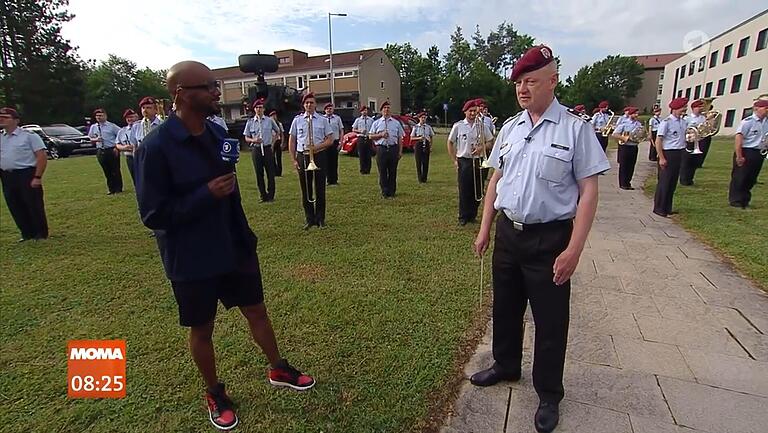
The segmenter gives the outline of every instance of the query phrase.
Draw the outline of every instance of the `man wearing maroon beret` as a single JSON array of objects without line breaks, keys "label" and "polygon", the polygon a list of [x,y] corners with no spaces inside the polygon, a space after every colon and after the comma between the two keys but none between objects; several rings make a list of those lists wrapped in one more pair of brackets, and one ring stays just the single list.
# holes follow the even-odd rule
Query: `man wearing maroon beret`
[{"label": "man wearing maroon beret", "polygon": [[619,144],[617,155],[617,160],[619,165],[618,178],[619,188],[625,190],[634,190],[630,183],[633,176],[637,159],[639,142],[628,139],[631,133],[639,129],[644,128],[642,124],[638,119],[639,109],[631,106],[624,111],[628,119],[618,123],[614,131],[613,136],[618,140]]},{"label": "man wearing maroon beret", "polygon": [[130,140],[132,125],[138,120],[138,114],[133,110],[129,108],[124,111],[123,118],[126,123],[126,126],[122,128],[118,134],[116,141],[116,148],[126,156],[126,165],[130,174],[132,182],[135,185],[134,159],[133,152],[134,148]]},{"label": "man wearing maroon beret", "polygon": [[[694,182],[695,171],[701,166],[705,155],[703,149],[704,145],[708,149],[711,141],[711,137],[700,138],[696,141],[687,141],[687,151],[683,156],[680,172],[680,185],[687,186],[692,186]],[[693,101],[690,105],[692,112],[684,117],[687,128],[694,129],[700,125],[705,123],[706,119],[702,112],[704,105],[704,101],[700,99]]]},{"label": "man wearing maroon beret", "polygon": [[683,154],[686,148],[685,136],[686,124],[683,118],[688,102],[687,98],[676,98],[669,103],[671,114],[660,123],[655,144],[658,157],[658,184],[655,192],[653,213],[663,217],[667,217],[672,214],[673,198],[677,183],[678,183]]},{"label": "man wearing maroon beret", "polygon": [[485,196],[481,227],[474,243],[475,254],[482,255],[489,246],[491,227],[497,213],[493,262],[493,366],[471,375],[470,382],[477,386],[490,386],[502,381],[518,381],[521,375],[524,312],[529,302],[536,324],[533,370],[533,385],[541,401],[533,419],[537,432],[552,432],[559,422],[559,403],[564,397],[563,376],[569,321],[570,278],[576,267],[584,247],[597,209],[598,197],[597,175],[610,167],[592,126],[579,115],[559,103],[553,94],[559,80],[554,54],[548,47],[539,45],[528,50],[514,66],[511,77],[514,82],[518,101],[524,111],[508,120],[499,132],[488,161],[495,170],[490,180]]},{"label": "man wearing maroon beret", "polygon": [[402,139],[405,133],[403,128],[399,121],[391,117],[390,112],[390,104],[387,100],[381,105],[382,117],[374,122],[371,128],[370,138],[373,139],[376,146],[376,158],[379,175],[379,181],[382,197],[386,199],[394,198],[397,186],[397,170],[399,161],[402,156]]},{"label": "man wearing maroon beret", "polygon": [[116,145],[116,141],[120,128],[115,124],[107,120],[107,114],[104,109],[99,108],[94,111],[95,123],[91,125],[88,134],[92,143],[96,144],[97,152],[97,159],[103,171],[106,181],[108,189],[108,196],[122,192],[123,188],[123,184],[120,166],[120,155]]},{"label": "man wearing maroon beret", "polygon": [[603,129],[609,124],[611,116],[613,116],[613,112],[609,110],[609,105],[608,101],[601,101],[598,106],[599,111],[593,115],[591,122],[594,128],[596,136],[604,152],[606,151],[608,144],[608,137],[603,135]]},{"label": "man wearing maroon beret", "polygon": [[334,109],[333,104],[329,103],[324,106],[325,117],[331,126],[333,133],[333,146],[330,147],[326,153],[328,171],[327,176],[327,185],[338,185],[338,165],[339,145],[341,137],[344,135],[344,127],[341,119],[338,115],[334,114]]},{"label": "man wearing maroon beret", "polygon": [[753,114],[742,120],[736,132],[734,153],[733,160],[732,177],[729,188],[729,205],[745,209],[749,206],[752,197],[751,190],[756,183],[768,151],[768,98],[756,100],[753,105]]},{"label": "man wearing maroon beret", "polygon": [[272,110],[268,115],[274,121],[278,128],[279,132],[277,135],[275,143],[273,144],[273,148],[275,159],[275,177],[282,177],[282,150],[285,143],[287,149],[287,144],[284,137],[285,133],[284,126],[279,118],[276,110]]},{"label": "man wearing maroon beret", "polygon": [[412,128],[410,137],[412,141],[416,143],[414,147],[414,157],[416,165],[417,180],[421,183],[427,182],[432,141],[434,134],[432,127],[426,123],[427,113],[423,111],[416,115],[419,123]]},{"label": "man wearing maroon beret", "polygon": [[37,134],[18,127],[20,122],[20,116],[16,110],[10,107],[0,108],[0,175],[3,194],[12,218],[21,232],[20,242],[44,239],[48,237],[48,225],[44,205],[44,196],[42,184],[42,178],[47,165],[47,158],[46,147],[41,138]]}]

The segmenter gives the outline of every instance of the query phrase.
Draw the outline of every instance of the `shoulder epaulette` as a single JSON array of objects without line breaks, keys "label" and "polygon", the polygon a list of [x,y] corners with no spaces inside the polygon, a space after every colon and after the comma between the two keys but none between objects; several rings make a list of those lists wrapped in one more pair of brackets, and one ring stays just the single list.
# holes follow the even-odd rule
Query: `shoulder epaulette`
[{"label": "shoulder epaulette", "polygon": [[568,108],[566,111],[570,114],[576,117],[585,122],[589,122],[591,120],[591,116],[590,116],[585,113],[583,113],[579,112],[572,108]]},{"label": "shoulder epaulette", "polygon": [[523,111],[520,112],[510,117],[504,121],[502,126],[520,117],[523,113]]}]

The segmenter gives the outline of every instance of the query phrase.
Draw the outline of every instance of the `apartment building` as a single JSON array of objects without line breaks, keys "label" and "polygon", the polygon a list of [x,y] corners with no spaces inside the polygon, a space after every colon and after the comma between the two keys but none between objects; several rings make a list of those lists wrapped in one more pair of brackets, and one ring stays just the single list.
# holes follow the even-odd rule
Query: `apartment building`
[{"label": "apartment building", "polygon": [[653,54],[649,55],[635,56],[636,61],[645,68],[642,77],[642,86],[635,97],[631,98],[627,103],[627,105],[638,107],[642,113],[650,113],[655,105],[661,105],[661,98],[663,93],[664,71],[665,66],[670,62],[684,55],[684,53],[670,53],[666,54]]}]

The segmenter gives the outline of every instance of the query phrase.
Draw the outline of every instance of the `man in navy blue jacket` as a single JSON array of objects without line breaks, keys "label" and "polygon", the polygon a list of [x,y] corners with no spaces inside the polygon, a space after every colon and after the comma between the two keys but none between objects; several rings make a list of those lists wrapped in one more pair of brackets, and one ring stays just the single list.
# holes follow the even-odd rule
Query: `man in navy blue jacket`
[{"label": "man in navy blue jacket", "polygon": [[207,386],[206,399],[210,420],[218,429],[229,430],[238,422],[232,403],[217,376],[212,338],[218,300],[227,308],[237,306],[246,318],[254,341],[260,346],[270,363],[269,380],[273,385],[305,390],[314,386],[314,378],[301,373],[280,356],[275,337],[263,300],[262,280],[256,248],[257,238],[250,228],[243,210],[237,181],[231,166],[223,161],[220,154],[226,131],[206,118],[219,112],[220,89],[209,68],[198,62],[186,61],[174,65],[167,74],[167,86],[177,111],[145,138],[137,153],[137,198],[143,224],[154,230],[166,274],[171,283],[179,311],[180,325],[190,327],[190,349],[194,360]]}]

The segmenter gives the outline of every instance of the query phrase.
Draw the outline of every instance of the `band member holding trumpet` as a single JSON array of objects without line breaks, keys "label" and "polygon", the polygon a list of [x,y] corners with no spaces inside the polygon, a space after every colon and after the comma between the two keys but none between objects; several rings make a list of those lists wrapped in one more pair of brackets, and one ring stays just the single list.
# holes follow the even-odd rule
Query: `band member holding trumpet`
[{"label": "band member holding trumpet", "polygon": [[269,114],[269,117],[274,121],[278,128],[279,132],[273,145],[273,152],[275,156],[275,177],[282,177],[282,156],[283,146],[287,148],[287,144],[284,136],[285,132],[282,123],[278,117],[278,114],[276,110],[272,110]]},{"label": "band member holding trumpet", "polygon": [[[693,101],[690,105],[691,109],[691,113],[685,116],[684,120],[686,124],[686,137],[687,151],[683,156],[681,164],[679,183],[684,186],[692,186],[694,182],[695,171],[701,166],[701,160],[705,157],[701,148],[704,144],[708,147],[712,137],[698,138],[696,133],[690,134],[687,132],[695,130],[697,126],[705,122],[706,118],[702,113],[702,109],[704,105],[704,101],[700,99]],[[694,139],[691,141],[687,140]]]},{"label": "band member holding trumpet", "polygon": [[417,116],[419,123],[412,128],[411,135],[412,141],[416,143],[414,147],[414,153],[416,164],[417,179],[421,183],[426,183],[428,174],[432,140],[434,136],[434,132],[431,126],[426,123],[427,113],[422,111]]},{"label": "band member holding trumpet", "polygon": [[374,120],[368,116],[368,107],[363,104],[360,108],[360,116],[354,122],[352,128],[353,132],[357,133],[357,143],[356,147],[359,159],[360,173],[363,174],[370,174],[371,166],[371,158],[372,144],[369,136]]},{"label": "band member holding trumpet", "polygon": [[666,218],[672,213],[673,197],[679,178],[681,163],[686,146],[685,138],[686,124],[683,118],[688,102],[687,98],[675,98],[669,104],[671,114],[660,123],[655,144],[658,156],[658,184],[655,192],[653,213]]},{"label": "band member holding trumpet", "polygon": [[138,120],[138,114],[133,110],[129,108],[124,111],[123,117],[127,125],[121,129],[116,138],[116,148],[126,156],[126,163],[132,182],[135,187],[135,178],[134,165],[133,146],[130,141],[130,137],[132,125]]},{"label": "band member holding trumpet", "polygon": [[142,115],[142,120],[134,123],[129,137],[134,150],[140,146],[146,136],[153,130],[162,123],[162,119],[158,115],[158,108],[157,100],[152,97],[148,96],[143,98],[142,98],[139,104]]},{"label": "band member holding trumpet", "polygon": [[490,115],[487,103],[483,98],[478,98],[477,100],[479,104],[479,113],[483,121],[483,124],[491,130],[494,137],[496,133],[496,128],[494,123],[495,119]]},{"label": "band member holding trumpet", "polygon": [[661,122],[660,115],[661,111],[661,107],[654,107],[652,116],[648,122],[648,126],[650,131],[650,135],[649,160],[655,162],[658,160],[657,152],[655,146],[655,142],[657,134],[658,129]]},{"label": "band member holding trumpet", "polygon": [[626,113],[627,119],[617,125],[613,135],[619,141],[618,153],[617,157],[619,166],[618,179],[620,189],[628,190],[635,190],[631,185],[631,180],[634,172],[637,159],[638,149],[638,145],[640,141],[644,141],[647,136],[643,124],[638,120],[639,110],[635,107],[628,107]]},{"label": "band member holding trumpet", "polygon": [[764,162],[768,157],[768,96],[764,99],[757,99],[753,105],[753,114],[741,121],[735,136],[735,149],[733,160],[732,176],[729,189],[729,202],[731,206],[746,209],[749,205],[751,198],[751,190],[756,183]]},{"label": "band member holding trumpet", "polygon": [[476,98],[465,102],[462,110],[465,115],[465,119],[454,124],[449,134],[447,142],[448,153],[452,158],[457,171],[458,185],[458,224],[463,226],[470,222],[476,222],[479,203],[482,199],[485,179],[488,170],[482,167],[482,162],[488,160],[486,151],[493,140],[492,130],[479,118],[479,102]]},{"label": "band member holding trumpet", "polygon": [[604,129],[608,126],[613,114],[610,110],[608,101],[601,101],[598,106],[599,110],[592,118],[591,122],[594,128],[596,136],[604,152],[606,152],[608,144],[608,135],[604,134]]},{"label": "band member holding trumpet", "polygon": [[120,160],[119,152],[116,147],[116,141],[120,128],[115,124],[108,121],[106,112],[103,108],[99,108],[94,111],[95,123],[91,125],[88,134],[92,143],[95,143],[97,150],[97,159],[104,173],[108,188],[107,196],[122,192],[123,188],[123,183],[119,160]]},{"label": "band member holding trumpet", "polygon": [[341,119],[338,115],[334,114],[334,105],[328,102],[324,107],[325,117],[330,125],[333,132],[333,146],[326,151],[327,167],[328,165],[327,182],[328,185],[338,185],[338,170],[339,148],[340,139],[344,134],[344,127]]},{"label": "band member holding trumpet", "polygon": [[326,163],[324,151],[333,145],[333,132],[327,119],[316,112],[316,100],[314,94],[308,93],[301,99],[305,111],[294,118],[290,127],[289,144],[289,150],[294,168],[297,170],[302,192],[302,202],[305,213],[305,220],[304,231],[315,225],[321,228],[325,228],[326,202]]},{"label": "band member holding trumpet", "polygon": [[[250,148],[254,168],[258,187],[261,197],[260,202],[273,202],[275,195],[275,160],[273,150],[273,144],[277,135],[280,131],[276,123],[270,118],[264,115],[264,107],[265,101],[262,97],[254,101],[253,108],[255,113],[253,117],[247,120],[243,133],[244,137]],[[266,187],[264,179],[265,173],[267,178]]]},{"label": "band member holding trumpet", "polygon": [[392,198],[395,196],[397,184],[397,169],[399,161],[402,156],[402,139],[405,133],[399,121],[391,117],[389,101],[385,101],[381,106],[382,113],[382,117],[375,121],[372,126],[370,138],[373,139],[377,149],[376,154],[377,165],[379,173],[379,182],[383,198]]},{"label": "band member holding trumpet", "polygon": [[518,101],[524,111],[507,121],[499,132],[489,159],[494,169],[485,197],[481,226],[474,244],[474,252],[481,257],[489,247],[491,229],[497,213],[493,259],[493,365],[472,375],[469,381],[476,386],[491,386],[503,381],[517,381],[521,378],[524,315],[529,302],[535,321],[535,338],[533,354],[533,384],[540,401],[533,420],[536,432],[550,433],[559,423],[559,404],[564,397],[563,374],[569,324],[570,279],[579,261],[598,206],[598,187],[597,174],[609,168],[608,160],[600,148],[593,129],[580,114],[561,105],[553,94],[558,81],[557,62],[547,46],[534,46],[515,63],[511,78],[514,82]]}]

